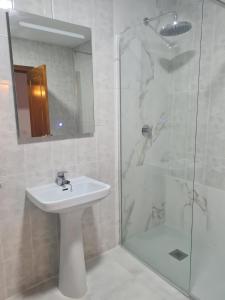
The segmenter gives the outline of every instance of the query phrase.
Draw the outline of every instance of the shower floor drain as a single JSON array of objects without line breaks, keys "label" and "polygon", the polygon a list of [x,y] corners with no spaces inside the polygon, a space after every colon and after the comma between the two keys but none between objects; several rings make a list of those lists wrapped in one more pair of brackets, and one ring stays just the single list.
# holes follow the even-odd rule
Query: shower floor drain
[{"label": "shower floor drain", "polygon": [[176,259],[180,261],[181,261],[187,257],[188,257],[188,255],[182,251],[178,249],[176,249],[169,253],[169,255],[170,255]]}]

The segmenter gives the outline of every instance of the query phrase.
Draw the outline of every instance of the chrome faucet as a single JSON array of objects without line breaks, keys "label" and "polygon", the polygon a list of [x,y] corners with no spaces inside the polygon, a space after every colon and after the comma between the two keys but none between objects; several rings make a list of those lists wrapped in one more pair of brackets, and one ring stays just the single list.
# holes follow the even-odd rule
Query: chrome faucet
[{"label": "chrome faucet", "polygon": [[72,186],[70,182],[70,181],[65,178],[65,173],[68,173],[65,171],[59,171],[58,173],[57,171],[57,176],[55,181],[57,185],[61,186],[61,187],[65,188],[66,185],[70,185],[70,189],[72,192]]}]

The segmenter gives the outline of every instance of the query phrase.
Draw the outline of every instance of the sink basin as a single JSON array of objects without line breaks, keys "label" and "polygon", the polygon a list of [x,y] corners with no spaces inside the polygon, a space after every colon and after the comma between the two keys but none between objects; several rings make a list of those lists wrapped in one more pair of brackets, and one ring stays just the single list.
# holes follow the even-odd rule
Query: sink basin
[{"label": "sink basin", "polygon": [[31,202],[43,211],[51,213],[59,213],[60,217],[60,255],[59,278],[59,289],[62,293],[64,295],[73,299],[79,299],[84,296],[87,290],[86,279],[86,271],[85,267],[83,243],[81,220],[84,210],[107,196],[110,192],[110,186],[102,182],[87,177],[83,176],[69,180],[72,186],[68,185],[61,187],[54,183],[43,185],[39,187],[29,188],[26,191],[26,195]]},{"label": "sink basin", "polygon": [[72,187],[72,192],[69,185],[66,186],[66,189],[64,189],[60,186],[54,183],[43,185],[39,187],[29,188],[26,191],[28,198],[38,207],[42,210],[47,212],[56,213],[62,213],[81,206],[88,206],[101,199],[107,196],[110,190],[110,186],[106,184],[88,177],[83,176],[70,180]]}]

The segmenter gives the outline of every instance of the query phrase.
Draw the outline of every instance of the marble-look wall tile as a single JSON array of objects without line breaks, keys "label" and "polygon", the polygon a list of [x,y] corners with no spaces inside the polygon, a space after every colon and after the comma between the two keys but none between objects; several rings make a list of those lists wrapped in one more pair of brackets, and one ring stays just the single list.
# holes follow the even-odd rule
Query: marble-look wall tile
[{"label": "marble-look wall tile", "polygon": [[[1,288],[0,293],[0,298],[1,300],[5,300],[6,295],[5,297],[4,284],[4,282],[2,281],[2,283],[0,285],[0,290]],[[2,276],[1,278],[2,274],[1,273],[0,278],[2,280]],[[1,264],[1,268],[2,270],[2,266]],[[1,270],[0,272],[2,272]]]},{"label": "marble-look wall tile", "polygon": [[[131,27],[126,27],[121,36],[121,42],[120,46],[121,56],[121,95],[122,157],[123,158],[122,165],[122,198],[123,228],[122,238],[126,239],[134,235],[148,230],[152,227],[164,223],[165,219],[165,183],[163,172],[160,175],[160,166],[163,170],[167,166],[162,160],[168,147],[168,143],[167,139],[168,133],[168,113],[170,105],[169,89],[170,83],[169,77],[160,64],[160,59],[168,54],[168,50],[164,52],[163,43],[159,43],[158,39],[155,34],[141,25],[137,27],[138,21],[138,14],[143,7],[136,11],[136,20],[132,16]],[[142,127],[147,124],[152,132],[149,137],[142,136]],[[155,4],[149,1],[149,9],[146,13],[149,17],[154,12]],[[131,3],[135,6],[135,0]],[[129,9],[129,5],[127,1],[127,9]]]},{"label": "marble-look wall tile", "polygon": [[51,242],[47,239],[33,239],[33,251],[32,256],[33,254],[32,267],[32,274],[33,282],[42,282],[49,278],[56,276],[57,276],[58,272],[59,264],[59,246],[57,242]]},{"label": "marble-look wall tile", "polygon": [[2,261],[0,259],[0,300],[5,300],[6,296],[6,295],[5,291],[6,292],[5,288],[6,288],[5,280],[4,271],[4,265]]},{"label": "marble-look wall tile", "polygon": [[22,256],[20,259],[16,258],[9,259],[5,261],[4,262],[5,276],[6,288],[6,296],[7,298],[30,287],[33,283],[32,270],[32,256],[30,255],[25,255],[27,256]]},{"label": "marble-look wall tile", "polygon": [[107,251],[107,249],[111,249],[115,247],[117,245],[116,240],[116,231],[114,230],[115,226],[115,221],[113,220],[114,221],[110,222],[109,221],[101,223],[101,228],[102,228],[101,232],[101,236],[103,237],[101,245],[101,253]]},{"label": "marble-look wall tile", "polygon": [[136,0],[125,0],[121,1],[119,0],[115,0],[114,3],[114,8],[115,12],[114,17],[114,22],[115,32],[119,33],[122,32],[129,27],[135,25],[142,23],[144,17],[152,17],[158,14],[158,10],[155,4],[151,1],[147,1],[143,0],[141,5],[140,6],[140,1]]},{"label": "marble-look wall tile", "polygon": [[[223,298],[223,284],[225,275],[224,270],[225,263],[224,262],[224,252],[225,240],[223,232],[225,227],[224,216],[224,210],[225,204],[224,200],[225,194],[224,190],[204,185],[196,184],[195,188],[200,197],[205,199],[207,204],[207,208],[204,212],[195,202],[194,206],[192,244],[192,263],[191,286],[193,292],[198,298],[209,299],[216,299]],[[206,283],[209,283],[209,289],[205,291]],[[211,272],[207,272],[210,268]]]},{"label": "marble-look wall tile", "polygon": [[91,177],[97,179],[95,178],[99,178],[97,177],[98,171],[98,162],[94,161],[96,162],[80,162],[77,166],[78,170],[78,174]]},{"label": "marble-look wall tile", "polygon": [[99,203],[99,218],[100,222],[104,223],[108,222],[113,222],[115,219],[115,203],[114,198],[115,200],[115,193],[113,188],[111,191],[111,193],[109,196]]},{"label": "marble-look wall tile", "polygon": [[[1,176],[10,175],[20,174],[24,174],[24,148],[22,144],[18,146],[11,143],[11,145],[6,138],[5,143],[1,148],[3,150],[1,151],[0,156],[1,169],[0,174]],[[17,137],[16,134],[12,137],[16,140]]]},{"label": "marble-look wall tile", "polygon": [[67,177],[72,177],[77,175],[78,173],[77,149],[77,141],[75,140],[64,140],[62,141],[55,141],[51,143],[51,154],[53,173],[53,179],[55,179],[57,172],[62,170],[66,170],[68,173],[67,172]]},{"label": "marble-look wall tile", "polygon": [[[112,44],[109,50],[110,51],[97,51],[97,49],[95,55],[93,58],[94,84],[97,89],[103,88],[101,89],[108,89],[113,90],[114,86],[114,72],[113,55],[113,51]],[[105,73],[104,70],[108,70]]]},{"label": "marble-look wall tile", "polygon": [[[191,237],[191,226],[193,226],[193,234],[192,257],[193,261],[192,280],[195,287],[202,282],[202,293],[199,298],[216,298],[215,294],[224,276],[224,216],[225,162],[224,158],[225,144],[224,116],[225,110],[224,101],[225,85],[224,52],[224,32],[223,28],[225,11],[217,2],[209,1],[157,1],[160,5],[148,10],[142,11],[146,4],[140,5],[139,1],[114,1],[119,8],[115,17],[118,28],[117,32],[125,32],[126,39],[122,59],[122,85],[124,89],[129,87],[129,91],[122,91],[122,129],[125,133],[122,137],[123,160],[125,171],[123,183],[123,225],[128,232],[128,236],[144,230],[141,222],[144,218],[146,209],[150,212],[154,204],[147,206],[143,205],[145,198],[149,195],[157,200],[157,204],[161,204],[160,199],[164,199],[165,209],[165,224],[185,234],[188,243]],[[149,192],[144,184],[142,190],[146,188],[145,193],[141,194],[141,184],[139,177],[144,181],[149,173],[142,173],[132,165],[138,149],[137,144],[141,138],[139,134],[143,120],[138,117],[139,108],[134,106],[138,94],[136,90],[140,80],[138,73],[139,69],[135,67],[135,59],[139,57],[138,67],[141,63],[138,51],[138,45],[132,38],[129,25],[140,24],[144,16],[158,15],[159,11],[167,11],[168,7],[178,12],[179,17],[191,21],[193,26],[191,31],[175,39],[178,47],[161,54],[163,42],[159,46],[160,58],[159,62],[162,72],[157,74],[149,89],[151,96],[145,98],[150,102],[153,98],[158,100],[147,106],[146,113],[153,109],[153,113],[148,115],[148,123],[152,121],[157,114],[156,109],[158,103],[162,104],[166,99],[168,112],[168,128],[166,132],[168,139],[162,134],[156,147],[156,155],[153,148],[147,147],[146,163],[151,164],[156,163],[159,156],[161,161],[168,162],[161,165],[165,175],[168,165],[170,170],[169,176],[161,176],[165,181],[158,179],[160,183],[159,189],[166,192],[159,197],[154,197],[154,187]],[[218,283],[214,287],[210,284],[210,295],[206,297],[205,284],[207,277],[210,283]],[[197,151],[194,163],[196,131],[197,133]],[[193,184],[194,170],[196,176],[195,186],[193,192]],[[152,37],[150,51],[154,46],[154,41]],[[152,178],[148,177],[148,187],[152,182]],[[204,12],[202,25],[202,3]],[[208,269],[216,271],[207,273]],[[196,129],[196,115],[198,117]],[[160,90],[166,91],[163,95]],[[152,1],[147,1],[150,6]]]},{"label": "marble-look wall tile", "polygon": [[25,171],[27,173],[33,173],[33,170],[46,171],[51,169],[52,167],[51,152],[51,143],[45,142],[44,143],[32,144],[28,144],[24,145],[24,151]]},{"label": "marble-look wall tile", "polygon": [[107,222],[110,223],[114,222],[114,223],[119,221],[116,217],[118,213],[115,199],[117,198],[117,193],[115,179],[116,175],[115,168],[115,164],[113,164],[113,160],[101,160],[103,161],[99,161],[98,168],[98,179],[104,181],[108,182],[111,186],[111,192],[109,196],[99,203],[99,219],[102,224]]},{"label": "marble-look wall tile", "polygon": [[3,36],[0,36],[1,49],[0,58],[1,67],[0,72],[0,77],[1,89],[4,89],[3,84],[5,84],[5,89],[7,88],[7,84],[10,85],[11,77],[11,69],[9,51],[8,38]]},{"label": "marble-look wall tile", "polygon": [[62,20],[63,21],[72,23],[85,26],[92,27],[94,15],[93,12],[93,0],[68,0],[64,1],[58,0],[53,0],[53,15],[54,19]]},{"label": "marble-look wall tile", "polygon": [[[201,1],[192,1],[188,4],[184,1],[174,1],[173,8],[182,17],[189,20],[195,25],[192,30],[178,39],[175,39],[177,47],[168,48],[162,40],[158,39],[155,33],[140,24],[145,16],[155,16],[159,14],[159,7],[152,1],[144,2],[142,7],[133,13],[133,8],[138,5],[138,1],[132,1],[132,10],[126,1],[121,4],[115,1],[118,6],[124,6],[127,10],[117,12],[125,15],[123,22],[131,24],[122,27],[119,19],[118,23],[121,27],[121,70],[122,128],[123,186],[124,218],[125,222],[124,226],[130,229],[126,233],[126,237],[147,230],[156,225],[166,223],[167,219],[172,221],[174,202],[178,201],[183,192],[178,193],[174,187],[174,193],[168,191],[168,175],[193,181],[196,125],[197,101],[198,92],[199,50],[201,31]],[[146,123],[152,130],[152,138],[148,140],[141,135],[141,129]],[[176,220],[178,228],[183,232],[183,224]],[[165,11],[168,4],[162,1]],[[150,10],[142,11],[147,5]],[[148,184],[144,181],[148,177]]]},{"label": "marble-look wall tile", "polygon": [[[5,148],[10,147],[19,148],[17,143],[17,138],[16,125],[14,119],[15,118],[13,102],[13,97],[11,91],[10,92],[7,90],[12,88],[7,84],[3,83],[1,88],[0,86],[0,95],[1,99],[0,104],[1,115],[2,117],[0,121],[0,132],[2,140],[4,140],[5,144]],[[5,174],[3,168],[0,176]],[[10,169],[6,173],[10,173]],[[21,149],[24,147],[22,146],[20,148]],[[7,164],[10,165],[9,161]]]},{"label": "marble-look wall tile", "polygon": [[48,170],[33,170],[33,172],[26,173],[24,176],[25,176],[25,180],[24,182],[26,187],[32,187],[37,186],[48,183],[48,182],[52,182],[55,180],[56,174],[52,169]]},{"label": "marble-look wall tile", "polygon": [[101,236],[101,228],[100,223],[96,220],[99,220],[99,203],[97,203],[97,204],[85,210],[84,214],[82,218],[83,238],[85,250],[85,257],[90,258],[99,255],[101,252],[101,245],[102,241]]},{"label": "marble-look wall tile", "polygon": [[115,136],[114,127],[112,123],[111,122],[107,122],[102,126],[96,126],[96,128],[97,134],[96,132],[97,138],[97,156],[99,161],[109,161],[109,162],[114,160],[114,152],[111,151],[115,144]]},{"label": "marble-look wall tile", "polygon": [[94,137],[92,138],[84,138],[79,140],[77,144],[77,150],[76,148],[77,154],[77,163],[85,161],[86,163],[90,162],[94,162],[96,159],[97,149],[96,138]]},{"label": "marble-look wall tile", "polygon": [[33,243],[35,241],[40,241],[40,243],[44,240],[50,243],[57,243],[58,241],[58,236],[59,232],[58,227],[58,215],[56,214],[50,214],[42,211],[36,207],[31,203],[27,201],[27,205],[29,206],[30,220],[30,224],[32,239]]},{"label": "marble-look wall tile", "polygon": [[96,125],[103,126],[106,124],[104,123],[110,122],[111,124],[114,122],[115,110],[115,106],[112,105],[113,102],[114,104],[114,96],[111,91],[112,90],[97,89],[95,92],[95,117]]},{"label": "marble-look wall tile", "polygon": [[113,34],[113,1],[109,0],[93,0],[94,2],[94,12],[95,16],[93,25],[94,31],[94,41],[95,51],[102,51],[108,52],[110,48],[111,49],[113,42],[114,37]]},{"label": "marble-look wall tile", "polygon": [[52,18],[52,1],[50,0],[42,0],[38,1],[34,0],[13,0],[13,7],[18,10],[30,13],[44,16]]},{"label": "marble-look wall tile", "polygon": [[[198,121],[197,144],[197,159],[201,165],[201,173],[196,179],[197,183],[203,184],[223,190],[225,189],[225,183],[224,179],[225,169],[225,162],[224,158],[225,142],[224,131],[225,127],[224,118],[225,107],[223,102],[225,92],[224,85],[224,62],[225,62],[223,53],[224,43],[224,32],[217,30],[218,26],[224,23],[224,10],[216,3],[212,3],[209,1],[204,2],[203,19],[202,48],[200,71],[200,87],[199,108]],[[213,35],[213,38],[209,44],[209,35]]]},{"label": "marble-look wall tile", "polygon": [[[114,44],[113,27],[113,1],[107,0],[104,1],[100,0],[94,0],[94,13],[95,17],[93,23],[93,50],[95,54],[93,61],[94,69],[94,82],[96,87],[96,91],[103,89],[108,89],[112,90],[114,87],[114,71],[113,48]],[[107,69],[107,72],[102,71]]]},{"label": "marble-look wall tile", "polygon": [[0,10],[0,36],[5,36],[5,37],[7,36],[7,32],[6,19],[6,14],[5,10],[1,9]]},{"label": "marble-look wall tile", "polygon": [[31,232],[30,228],[29,217],[27,216],[22,216],[20,217],[14,217],[13,220],[14,220],[12,225],[12,218],[5,218],[5,219],[1,221],[1,230],[3,231],[2,236],[3,253],[3,257],[4,261],[5,261],[12,258],[20,260],[20,258],[25,257],[31,254]]}]

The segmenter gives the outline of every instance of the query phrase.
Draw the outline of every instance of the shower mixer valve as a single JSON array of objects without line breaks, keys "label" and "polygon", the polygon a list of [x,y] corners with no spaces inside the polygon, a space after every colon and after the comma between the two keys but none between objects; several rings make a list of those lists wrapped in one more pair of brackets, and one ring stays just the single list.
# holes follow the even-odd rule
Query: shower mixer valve
[{"label": "shower mixer valve", "polygon": [[151,127],[148,125],[144,125],[142,128],[142,135],[147,138],[152,139],[153,132],[153,128],[151,125]]}]

